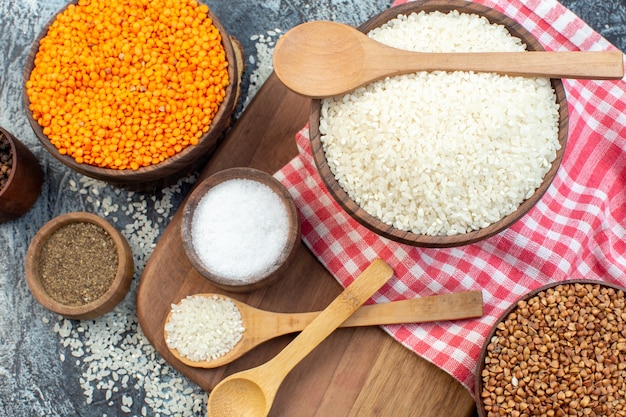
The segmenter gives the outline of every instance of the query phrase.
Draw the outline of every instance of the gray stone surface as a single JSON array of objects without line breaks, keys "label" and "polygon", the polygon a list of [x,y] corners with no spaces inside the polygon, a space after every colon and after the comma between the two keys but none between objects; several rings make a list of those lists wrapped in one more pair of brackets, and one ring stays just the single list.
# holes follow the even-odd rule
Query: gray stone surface
[{"label": "gray stone surface", "polygon": [[626,0],[563,0],[560,2],[576,14],[610,42],[622,51],[626,51]]},{"label": "gray stone surface", "polygon": [[[21,104],[23,66],[33,40],[44,25],[67,2],[63,0],[0,0],[0,124],[24,142],[39,159],[45,176],[42,192],[32,210],[20,219],[0,225],[0,417],[27,416],[182,415],[183,410],[194,410],[191,415],[204,416],[205,395],[160,359],[138,329],[134,306],[135,293],[141,271],[159,237],[195,180],[194,174],[175,185],[152,193],[131,192],[113,187],[69,171],[43,149],[30,128]],[[127,237],[133,249],[136,265],[135,279],[131,291],[117,310],[101,319],[82,322],[65,320],[47,311],[32,299],[24,278],[24,260],[28,245],[37,230],[53,217],[65,212],[81,210],[98,213],[113,222]],[[243,97],[237,111],[239,116],[268,74],[272,47],[280,33],[305,20],[330,19],[357,25],[390,5],[390,1],[340,0],[274,0],[259,2],[230,0],[207,2],[229,31],[243,43],[247,68],[243,80]],[[624,1],[580,0],[563,0],[565,4],[620,49],[626,50],[626,9]],[[89,380],[98,372],[101,380]]]}]

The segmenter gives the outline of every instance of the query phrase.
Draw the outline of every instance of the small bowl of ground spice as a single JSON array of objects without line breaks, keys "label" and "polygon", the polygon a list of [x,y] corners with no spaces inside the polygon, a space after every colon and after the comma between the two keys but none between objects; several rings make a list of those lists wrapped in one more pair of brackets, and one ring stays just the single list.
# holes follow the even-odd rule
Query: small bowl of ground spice
[{"label": "small bowl of ground spice", "polygon": [[175,1],[104,1],[94,2],[75,0],[63,8],[44,28],[33,44],[24,69],[24,107],[31,126],[44,147],[63,164],[85,175],[127,188],[145,190],[168,184],[203,164],[230,123],[239,95],[241,48],[234,38],[230,37],[218,19],[205,4],[193,0]]},{"label": "small bowl of ground spice", "polygon": [[288,267],[298,248],[301,230],[296,206],[287,189],[273,176],[257,169],[240,167],[223,170],[203,180],[190,194],[184,206],[181,224],[181,236],[184,249],[194,268],[217,288],[234,292],[243,292],[257,289],[275,282]]},{"label": "small bowl of ground spice", "polygon": [[134,263],[131,249],[126,239],[114,226],[100,216],[85,212],[71,212],[56,217],[44,225],[37,233],[28,248],[25,264],[26,280],[35,299],[49,310],[72,319],[91,319],[111,311],[126,295],[130,287],[134,271]]},{"label": "small bowl of ground spice", "polygon": [[528,294],[504,312],[487,337],[477,365],[475,391],[479,417],[509,416],[622,416],[626,410],[626,301],[624,288],[602,282],[582,280],[557,283],[542,287]]},{"label": "small bowl of ground spice", "polygon": [[0,126],[0,223],[13,220],[28,212],[39,196],[43,179],[42,172],[36,157],[24,144]]}]

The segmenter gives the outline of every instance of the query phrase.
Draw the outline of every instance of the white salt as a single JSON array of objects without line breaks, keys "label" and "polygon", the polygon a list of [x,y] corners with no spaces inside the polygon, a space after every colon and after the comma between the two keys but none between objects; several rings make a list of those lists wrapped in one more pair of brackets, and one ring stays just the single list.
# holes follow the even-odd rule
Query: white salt
[{"label": "white salt", "polygon": [[269,274],[278,267],[277,262],[288,239],[288,213],[278,195],[269,187],[254,180],[242,179],[232,179],[219,184],[207,192],[196,208],[192,221],[192,241],[200,259],[211,272],[224,278],[237,280],[243,283],[251,282],[252,278]]}]

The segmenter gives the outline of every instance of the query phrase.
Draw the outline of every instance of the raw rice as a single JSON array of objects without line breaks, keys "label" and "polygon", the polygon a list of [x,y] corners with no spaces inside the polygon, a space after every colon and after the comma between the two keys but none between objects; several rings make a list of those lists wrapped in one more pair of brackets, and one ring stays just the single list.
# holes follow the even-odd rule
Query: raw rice
[{"label": "raw rice", "polygon": [[[321,138],[330,168],[341,186],[355,202],[371,215],[399,229],[425,235],[454,235],[484,228],[511,213],[540,186],[560,146],[558,139],[558,105],[549,79],[503,76],[485,73],[433,71],[390,77],[358,89],[349,94],[323,100],[320,121]],[[398,48],[428,52],[525,51],[525,45],[517,38],[511,36],[503,26],[490,24],[485,18],[453,11],[447,14],[421,12],[399,17],[370,32],[369,36],[381,42]]]},{"label": "raw rice", "polygon": [[185,298],[178,304],[172,305],[170,318],[164,329],[167,333],[166,342],[169,347],[177,350],[180,355],[193,361],[208,361],[216,359],[229,352],[240,341],[245,330],[239,309],[233,301],[226,297],[216,295],[210,297],[202,296],[189,296]]},{"label": "raw rice", "polygon": [[[135,300],[141,273],[172,213],[176,208],[175,201],[180,201],[198,178],[194,175],[183,178],[178,183],[151,194],[128,191],[113,187],[101,181],[73,173],[63,191],[68,194],[62,198],[74,198],[78,195],[89,209],[123,225],[122,230],[133,250],[136,272],[129,294],[114,310],[94,320],[73,321],[57,316],[50,324],[54,332],[58,334],[60,346],[59,357],[61,362],[78,370],[77,382],[82,390],[86,403],[98,408],[111,411],[108,415],[124,415],[123,406],[131,410],[132,415],[166,416],[192,417],[206,414],[207,393],[173,368],[154,348],[141,330],[137,317]],[[133,403],[123,403],[122,394],[133,395]],[[112,195],[117,195],[117,203],[113,204]]]}]

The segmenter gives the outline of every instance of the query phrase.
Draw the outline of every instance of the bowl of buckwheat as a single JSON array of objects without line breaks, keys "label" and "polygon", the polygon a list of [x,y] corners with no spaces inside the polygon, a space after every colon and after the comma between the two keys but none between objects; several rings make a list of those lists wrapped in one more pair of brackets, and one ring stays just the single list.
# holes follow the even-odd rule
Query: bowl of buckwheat
[{"label": "bowl of buckwheat", "polygon": [[587,280],[574,280],[551,284],[533,291],[506,310],[496,323],[485,341],[477,367],[475,390],[479,417],[501,416],[597,416],[620,415],[626,411],[626,302],[623,288],[609,283]]},{"label": "bowl of buckwheat", "polygon": [[19,218],[30,210],[40,195],[43,179],[43,174],[37,158],[26,145],[4,128],[0,127],[0,224]]}]

